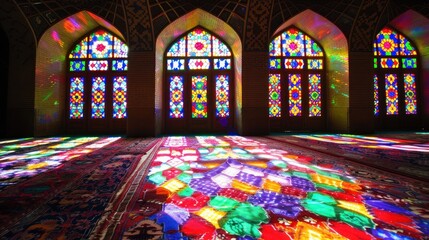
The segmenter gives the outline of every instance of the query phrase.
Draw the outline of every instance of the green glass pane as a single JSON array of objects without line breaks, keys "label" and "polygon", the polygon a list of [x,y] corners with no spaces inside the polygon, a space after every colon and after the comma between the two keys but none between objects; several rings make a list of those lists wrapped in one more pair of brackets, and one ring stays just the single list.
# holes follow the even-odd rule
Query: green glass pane
[{"label": "green glass pane", "polygon": [[216,196],[210,200],[209,205],[217,210],[224,211],[228,212],[229,211],[233,210],[239,203],[239,202],[233,199],[222,196]]},{"label": "green glass pane", "polygon": [[162,174],[162,172],[159,172],[149,176],[148,179],[151,182],[157,185],[159,185],[166,181],[166,179]]},{"label": "green glass pane", "polygon": [[192,179],[192,175],[186,173],[182,173],[178,175],[177,178],[178,179],[182,181],[182,182],[189,183]]},{"label": "green glass pane", "polygon": [[182,189],[176,193],[181,197],[190,197],[194,192],[194,190],[193,189],[189,187],[184,187],[186,188]]}]

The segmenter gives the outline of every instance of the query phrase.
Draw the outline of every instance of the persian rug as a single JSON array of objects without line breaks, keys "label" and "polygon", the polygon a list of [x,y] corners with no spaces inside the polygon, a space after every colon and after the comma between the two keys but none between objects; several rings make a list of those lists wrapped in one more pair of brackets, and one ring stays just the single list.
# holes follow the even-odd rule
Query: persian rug
[{"label": "persian rug", "polygon": [[[2,208],[0,215],[0,238],[5,239],[83,239],[88,238],[89,234],[95,226],[110,199],[137,165],[144,154],[155,145],[158,140],[154,138],[140,139],[128,139],[118,138],[114,141],[110,138],[102,138],[89,141],[84,145],[75,146],[73,142],[67,141],[59,143],[63,145],[49,145],[57,147],[47,149],[61,149],[66,150],[56,154],[47,156],[38,162],[50,163],[55,160],[62,159],[61,164],[54,164],[56,167],[25,179],[15,175],[20,181],[3,189],[0,193],[0,204]],[[27,160],[23,157],[22,162]]]},{"label": "persian rug", "polygon": [[149,154],[145,162],[150,163],[149,168],[142,166],[134,170],[134,179],[110,202],[104,215],[91,235],[92,239],[237,239],[243,240],[263,239],[425,239],[429,234],[429,188],[426,182],[411,179],[326,154],[302,148],[279,141],[262,137],[214,136],[181,137],[164,137],[160,147]]},{"label": "persian rug", "polygon": [[268,136],[273,139],[293,145],[325,153],[331,155],[360,163],[393,173],[425,181],[429,181],[429,135],[420,133],[411,133],[389,134],[386,133],[382,135],[375,135],[367,136],[343,134],[280,135]]}]

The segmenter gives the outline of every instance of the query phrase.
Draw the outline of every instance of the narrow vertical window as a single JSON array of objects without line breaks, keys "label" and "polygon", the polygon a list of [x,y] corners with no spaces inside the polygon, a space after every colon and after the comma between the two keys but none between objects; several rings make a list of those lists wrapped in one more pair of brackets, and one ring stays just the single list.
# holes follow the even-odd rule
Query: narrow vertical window
[{"label": "narrow vertical window", "polygon": [[374,113],[377,117],[379,114],[379,95],[378,78],[376,74],[375,74],[373,78],[374,92]]},{"label": "narrow vertical window", "polygon": [[386,104],[386,114],[389,115],[397,115],[399,111],[398,110],[398,86],[397,75],[395,74],[386,74],[385,77],[385,84]]},{"label": "narrow vertical window", "polygon": [[406,114],[416,114],[417,112],[417,104],[416,91],[415,74],[404,74],[404,81],[405,101],[405,106]]},{"label": "narrow vertical window", "polygon": [[272,117],[281,117],[281,87],[280,83],[281,75],[279,74],[269,74],[269,116]]},{"label": "narrow vertical window", "polygon": [[105,118],[105,100],[106,82],[106,78],[104,77],[93,77],[92,80],[92,100],[91,109],[92,109],[91,113],[91,117],[94,118]]},{"label": "narrow vertical window", "polygon": [[113,79],[113,118],[119,119],[122,118],[126,118],[127,116],[126,108],[127,100],[127,77],[125,76],[115,76]]},{"label": "narrow vertical window", "polygon": [[227,117],[230,115],[229,110],[229,76],[227,75],[217,75],[216,78],[216,116],[219,117],[223,117],[221,118]]},{"label": "narrow vertical window", "polygon": [[70,112],[69,117],[72,119],[79,119],[83,118],[84,96],[84,78],[82,77],[72,77],[70,80],[70,107],[69,105]]},{"label": "narrow vertical window", "polygon": [[301,74],[290,74],[288,75],[289,89],[289,115],[292,116],[301,116],[302,112],[302,93],[301,78]]},{"label": "narrow vertical window", "polygon": [[321,98],[321,78],[320,74],[310,74],[309,77],[309,116],[311,117],[320,116],[321,114],[322,103]]},{"label": "narrow vertical window", "polygon": [[169,113],[170,118],[183,118],[183,114],[184,109],[183,108],[184,104],[183,95],[184,86],[183,77],[181,76],[171,76],[170,79],[170,86],[169,90],[170,94],[170,115]]},{"label": "narrow vertical window", "polygon": [[208,115],[207,110],[207,76],[192,76],[192,118],[207,118]]}]

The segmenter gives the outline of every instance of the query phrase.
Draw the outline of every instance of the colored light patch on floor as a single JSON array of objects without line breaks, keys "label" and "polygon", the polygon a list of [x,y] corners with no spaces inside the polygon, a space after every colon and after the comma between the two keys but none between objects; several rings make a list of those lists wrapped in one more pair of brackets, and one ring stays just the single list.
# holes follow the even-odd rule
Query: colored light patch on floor
[{"label": "colored light patch on floor", "polygon": [[[120,137],[109,137],[103,138],[93,137],[71,138],[49,138],[32,140],[12,145],[4,145],[0,152],[0,189],[14,184],[42,173],[62,166],[65,161],[69,161],[82,155],[91,153],[95,150],[106,146],[120,139]],[[12,143],[16,141],[11,140],[7,143]]]},{"label": "colored light patch on floor", "polygon": [[[428,194],[420,194],[418,199],[407,198],[402,201],[391,201],[389,189],[382,189],[387,194],[383,198],[376,182],[372,184],[367,178],[363,182],[339,166],[334,167],[313,165],[310,157],[296,154],[279,149],[272,148],[265,143],[239,136],[210,137],[168,137],[155,154],[147,175],[144,192],[149,193],[139,201],[148,204],[160,204],[153,213],[143,218],[139,217],[141,213],[132,213],[136,225],[122,231],[122,236],[139,235],[134,230],[138,226],[152,222],[161,231],[156,234],[161,239],[247,239],[372,239],[386,236],[392,239],[422,239],[429,234],[429,220],[416,210],[427,207]],[[376,142],[389,140],[369,139]],[[142,205],[143,209],[153,209],[148,206]],[[348,135],[347,141],[352,141]]]}]

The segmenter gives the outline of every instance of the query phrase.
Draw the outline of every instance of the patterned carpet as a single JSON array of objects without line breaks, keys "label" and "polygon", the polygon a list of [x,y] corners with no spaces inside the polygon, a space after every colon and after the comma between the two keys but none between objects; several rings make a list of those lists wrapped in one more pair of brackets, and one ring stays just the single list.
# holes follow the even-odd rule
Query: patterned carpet
[{"label": "patterned carpet", "polygon": [[91,235],[93,239],[286,239],[425,239],[429,234],[429,189],[427,182],[383,170],[357,161],[314,150],[277,139],[262,137],[218,136],[219,137],[201,136],[199,137],[165,137],[163,142],[146,155],[146,163],[151,163],[149,168],[143,165],[135,168],[132,176],[122,189],[108,205],[104,215]]},{"label": "patterned carpet", "polygon": [[84,138],[54,138],[9,140],[0,142],[0,187],[0,205],[2,209],[0,213],[0,239],[85,239],[89,237],[92,230],[105,210],[108,203],[139,162],[142,157],[159,139],[124,139],[117,137],[86,137]]}]

